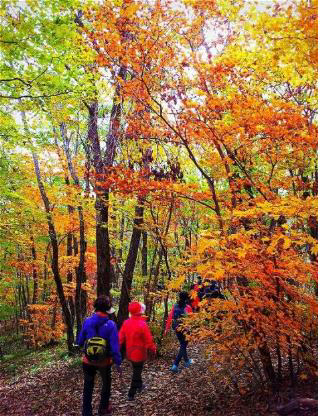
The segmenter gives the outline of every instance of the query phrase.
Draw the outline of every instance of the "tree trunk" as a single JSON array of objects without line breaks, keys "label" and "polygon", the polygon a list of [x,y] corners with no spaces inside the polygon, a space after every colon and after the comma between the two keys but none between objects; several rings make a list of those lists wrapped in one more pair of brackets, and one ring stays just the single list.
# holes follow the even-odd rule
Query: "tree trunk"
[{"label": "tree trunk", "polygon": [[[86,282],[85,267],[85,254],[86,250],[85,229],[85,223],[83,213],[83,207],[79,204],[77,208],[79,221],[79,243],[80,249],[78,266],[76,269],[76,282],[75,305],[75,309],[77,332],[77,337],[81,329],[83,320],[86,313],[87,293],[81,289],[81,285]],[[66,156],[68,165],[68,169],[75,185],[81,190],[78,176],[74,168],[70,151],[69,144],[70,140],[67,135],[66,127],[63,122],[60,127],[64,145],[64,149]],[[78,245],[77,238],[72,234],[72,241],[70,241],[71,252],[72,254],[72,244],[74,249],[74,255],[78,256]]]},{"label": "tree trunk", "polygon": [[104,172],[104,165],[101,153],[100,143],[98,133],[98,101],[94,100],[91,104],[87,106],[89,112],[88,129],[88,143],[90,143],[93,162],[95,168],[96,180],[95,193],[96,191],[96,201],[95,205],[96,213],[96,247],[97,269],[97,295],[109,295],[110,287],[111,275],[109,234],[108,231],[108,209],[109,191],[101,188],[97,183],[101,179]]},{"label": "tree trunk", "polygon": [[[89,113],[88,136],[88,142],[91,143],[91,151],[95,168],[95,172],[99,181],[101,175],[107,174],[105,168],[113,167],[116,147],[119,140],[120,130],[120,125],[122,106],[120,98],[120,85],[117,85],[112,108],[107,138],[105,155],[103,161],[98,134],[98,101],[94,100],[88,107]],[[111,262],[109,233],[108,226],[108,213],[109,189],[103,189],[96,184],[96,202],[95,206],[96,210],[96,245],[97,267],[97,295],[109,295],[112,280],[111,269]],[[126,78],[126,69],[121,67],[118,74],[124,81]]]},{"label": "tree trunk", "polygon": [[43,279],[43,286],[42,299],[44,302],[47,298],[47,289],[48,271],[48,267],[47,262],[48,252],[50,245],[49,243],[47,246],[47,248],[44,257],[44,262]]},{"label": "tree trunk", "polygon": [[128,316],[128,305],[130,301],[130,293],[132,284],[133,274],[136,262],[142,230],[140,228],[143,222],[143,215],[144,211],[143,202],[139,197],[138,204],[135,208],[135,214],[133,230],[128,254],[123,275],[121,294],[117,319],[119,328]]},{"label": "tree trunk", "polygon": [[35,263],[37,258],[36,256],[36,252],[34,240],[33,235],[31,238],[31,242],[32,246],[31,247],[32,259],[33,263],[32,264],[33,284],[33,294],[32,303],[34,304],[38,303],[38,275]]},{"label": "tree trunk", "polygon": [[[70,232],[68,232],[67,237],[67,241],[66,254],[69,258],[73,256],[73,234]],[[74,301],[72,295],[68,297],[68,303],[72,319],[73,324],[74,326],[75,316],[75,306]],[[71,269],[68,269],[67,276],[67,282],[70,283],[72,282],[73,278]],[[74,211],[74,209],[72,206],[68,205],[68,213],[70,218]],[[68,186],[70,184],[68,179],[67,177],[65,181]]]},{"label": "tree trunk", "polygon": [[292,349],[291,340],[289,336],[287,336],[288,348],[288,360],[289,370],[291,382],[292,385],[296,384],[295,383],[294,368],[293,364]]},{"label": "tree trunk", "polygon": [[64,319],[67,329],[67,339],[68,351],[72,352],[73,348],[74,336],[73,332],[72,317],[69,310],[64,292],[62,283],[59,271],[59,252],[58,241],[56,232],[52,217],[50,203],[45,190],[41,177],[38,159],[36,154],[33,152],[32,154],[34,163],[35,171],[39,189],[45,208],[47,215],[47,221],[49,233],[52,249],[52,261],[51,266],[56,286],[57,294],[59,299],[63,314]]},{"label": "tree trunk", "polygon": [[[66,252],[66,256],[71,257],[73,254],[73,244],[72,246],[73,240],[73,236],[71,232],[68,232],[67,237],[67,243]],[[72,282],[72,271],[70,268],[67,273],[67,282],[70,283]],[[73,211],[73,207],[69,206],[68,207],[68,212],[70,216],[71,216],[74,210]],[[69,186],[69,182],[68,180],[68,184]]]},{"label": "tree trunk", "polygon": [[143,231],[142,236],[142,275],[144,277],[146,277],[148,273],[147,267],[147,252],[148,254],[147,247],[147,232],[145,231]]},{"label": "tree trunk", "polygon": [[86,250],[85,231],[85,225],[83,215],[82,207],[78,206],[79,224],[80,244],[79,263],[76,272],[76,285],[75,304],[76,314],[77,336],[80,332],[82,325],[84,315],[85,316],[86,312],[87,296],[86,292],[81,289],[81,285],[86,281],[85,270],[85,254]]},{"label": "tree trunk", "polygon": [[111,266],[110,262],[111,258],[110,253],[110,247],[108,227],[108,209],[109,191],[105,191],[103,195],[97,195],[96,200],[95,209],[96,207],[96,243],[97,265],[97,296],[102,295],[109,295],[111,284],[112,277],[111,274]]},{"label": "tree trunk", "polygon": [[122,250],[124,237],[125,219],[125,216],[123,211],[122,214],[120,228],[119,238],[120,240],[120,246],[118,254],[119,261],[122,263],[123,255],[123,248]]},{"label": "tree trunk", "polygon": [[[149,280],[147,290],[146,297],[145,305],[146,303],[146,315],[150,318],[152,313],[153,307],[153,300],[150,295],[150,292],[152,292],[155,290],[158,280],[159,273],[162,260],[163,256],[163,251],[161,246],[158,253],[159,255],[158,261],[155,268],[154,267],[151,271],[150,279]],[[153,272],[154,275],[152,280],[151,276]]]},{"label": "tree trunk", "polygon": [[266,343],[265,343],[259,347],[258,348],[260,354],[261,360],[266,378],[271,383],[273,391],[277,391],[277,385],[275,373],[272,362],[271,358],[270,351]]}]

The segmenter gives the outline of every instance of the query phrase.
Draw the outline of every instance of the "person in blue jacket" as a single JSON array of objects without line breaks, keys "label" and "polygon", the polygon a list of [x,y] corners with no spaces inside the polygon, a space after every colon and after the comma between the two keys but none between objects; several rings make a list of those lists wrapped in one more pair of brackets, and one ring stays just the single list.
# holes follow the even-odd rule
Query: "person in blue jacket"
[{"label": "person in blue jacket", "polygon": [[98,361],[91,361],[87,354],[83,355],[84,388],[83,393],[83,405],[82,416],[93,416],[92,403],[92,399],[95,376],[98,371],[102,379],[102,387],[98,416],[106,416],[111,414],[112,410],[109,403],[111,388],[111,366],[114,361],[117,369],[120,373],[120,365],[122,360],[119,348],[118,333],[115,322],[108,318],[108,312],[111,307],[111,303],[109,297],[105,296],[99,296],[94,303],[95,313],[90,317],[85,320],[81,331],[78,336],[77,342],[80,347],[86,348],[86,342],[93,337],[100,337],[107,341],[109,353],[106,357]]}]

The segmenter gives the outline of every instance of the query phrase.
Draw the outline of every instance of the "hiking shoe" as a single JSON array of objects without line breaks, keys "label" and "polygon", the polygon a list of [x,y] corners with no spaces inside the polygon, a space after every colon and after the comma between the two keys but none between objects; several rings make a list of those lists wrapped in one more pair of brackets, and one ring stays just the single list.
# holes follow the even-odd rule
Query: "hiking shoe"
[{"label": "hiking shoe", "polygon": [[134,395],[132,394],[128,394],[128,399],[129,401],[133,401],[134,399]]},{"label": "hiking shoe", "polygon": [[137,393],[141,393],[146,387],[145,383],[144,385],[143,383],[142,386],[138,388],[137,389]]},{"label": "hiking shoe", "polygon": [[192,363],[193,365],[193,361],[194,360],[190,359],[188,361],[184,363],[184,367],[187,368],[189,368]]},{"label": "hiking shoe", "polygon": [[112,408],[110,404],[107,409],[104,410],[99,412],[98,415],[101,416],[108,416],[112,415]]},{"label": "hiking shoe", "polygon": [[177,365],[173,364],[171,368],[170,367],[170,371],[172,371],[174,373],[178,373],[179,370]]}]

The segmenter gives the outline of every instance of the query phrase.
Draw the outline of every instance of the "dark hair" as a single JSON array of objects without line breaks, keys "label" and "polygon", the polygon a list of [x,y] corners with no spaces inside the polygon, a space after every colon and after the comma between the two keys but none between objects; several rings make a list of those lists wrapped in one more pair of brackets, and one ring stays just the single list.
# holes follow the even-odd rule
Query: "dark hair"
[{"label": "dark hair", "polygon": [[104,295],[101,295],[95,300],[94,305],[95,311],[106,312],[111,308],[111,302],[109,297]]},{"label": "dark hair", "polygon": [[185,307],[187,305],[189,298],[188,293],[184,291],[183,291],[179,293],[179,297],[178,302],[179,307]]}]

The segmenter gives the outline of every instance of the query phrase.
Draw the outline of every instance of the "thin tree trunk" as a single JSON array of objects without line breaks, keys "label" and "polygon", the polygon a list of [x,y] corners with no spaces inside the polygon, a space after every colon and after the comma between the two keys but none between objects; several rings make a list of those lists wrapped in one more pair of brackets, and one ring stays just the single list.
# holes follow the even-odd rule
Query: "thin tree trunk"
[{"label": "thin tree trunk", "polygon": [[159,273],[162,260],[163,256],[163,251],[161,246],[158,251],[158,256],[159,254],[158,261],[156,267],[151,270],[151,273],[153,273],[153,279],[150,277],[147,291],[145,304],[146,306],[146,314],[150,319],[152,314],[153,306],[153,302],[154,304],[152,297],[150,296],[150,292],[152,292],[155,290],[158,280]]},{"label": "thin tree trunk", "polygon": [[56,232],[52,217],[50,203],[48,198],[42,181],[41,176],[37,155],[33,152],[32,154],[34,163],[35,171],[39,189],[45,208],[47,216],[47,221],[49,233],[52,249],[52,261],[51,265],[56,287],[57,292],[62,310],[64,319],[67,329],[67,343],[69,352],[72,352],[73,348],[74,337],[73,330],[72,321],[72,317],[69,310],[64,292],[59,270],[59,252],[58,241]]},{"label": "thin tree trunk", "polygon": [[27,304],[28,304],[32,303],[30,301],[30,297],[29,282],[29,277],[30,276],[26,275],[26,288],[27,300]]},{"label": "thin tree trunk", "polygon": [[[86,282],[85,267],[86,239],[85,241],[85,224],[82,205],[78,205],[77,209],[79,221],[79,245],[80,249],[78,266],[76,269],[76,282],[75,305],[75,310],[77,331],[77,335],[79,334],[86,311],[87,296],[86,292],[82,290],[81,285]],[[70,140],[67,135],[66,127],[63,122],[60,127],[64,145],[64,149],[67,160],[68,168],[69,171],[74,183],[80,191],[80,184],[78,176],[74,168],[70,151],[69,144]],[[73,241],[74,255],[78,256],[78,245],[77,238],[73,235]],[[70,243],[72,253],[72,240]]]},{"label": "thin tree trunk", "polygon": [[31,236],[31,247],[32,259],[33,263],[32,264],[33,284],[33,294],[32,303],[34,304],[38,303],[38,275],[35,263],[37,258],[36,253],[35,245],[33,236]]},{"label": "thin tree trunk", "polygon": [[95,190],[96,194],[96,201],[95,205],[96,213],[96,247],[97,269],[97,295],[109,295],[111,278],[110,252],[110,248],[108,226],[108,209],[109,191],[101,188],[97,183],[101,179],[104,172],[104,164],[102,159],[101,150],[98,133],[98,101],[94,100],[91,104],[87,106],[89,112],[88,131],[88,141],[91,145],[91,150],[96,176],[97,177]]},{"label": "thin tree trunk", "polygon": [[142,275],[144,277],[146,277],[148,273],[147,267],[147,252],[148,254],[147,247],[147,232],[145,231],[143,231],[142,236]]},{"label": "thin tree trunk", "polygon": [[150,304],[150,299],[149,295],[151,288],[152,276],[154,272],[154,267],[156,256],[158,252],[158,239],[156,242],[156,246],[155,246],[151,262],[148,280],[146,286],[147,289],[146,290],[144,294],[144,302],[146,306],[146,315],[149,316],[150,316],[151,309]]},{"label": "thin tree trunk", "polygon": [[294,369],[293,364],[292,348],[291,341],[289,336],[287,336],[288,348],[288,361],[290,376],[291,382],[293,386],[295,383]]},{"label": "thin tree trunk", "polygon": [[122,262],[123,254],[123,248],[122,250],[124,237],[125,219],[125,216],[123,211],[122,214],[120,226],[120,235],[119,233],[120,245],[119,251],[118,253],[119,261]]},{"label": "thin tree trunk", "polygon": [[258,349],[266,378],[271,384],[273,391],[277,391],[277,383],[275,373],[273,366],[269,348],[268,349],[268,345],[264,342],[263,345],[259,346]]},{"label": "thin tree trunk", "polygon": [[42,300],[45,301],[47,297],[47,289],[48,271],[48,267],[47,263],[48,251],[50,247],[50,242],[47,246],[47,248],[44,257],[44,262],[43,279],[43,287]]},{"label": "thin tree trunk", "polygon": [[81,284],[86,282],[85,267],[85,254],[86,250],[85,231],[85,224],[82,209],[79,205],[78,209],[79,221],[80,232],[79,230],[80,238],[80,250],[79,263],[76,272],[76,291],[75,298],[76,314],[77,336],[81,330],[83,318],[85,316],[86,312],[87,296],[86,292],[81,289]]},{"label": "thin tree trunk", "polygon": [[[59,248],[57,236],[52,216],[50,202],[46,193],[44,185],[42,181],[38,158],[35,152],[32,152],[33,162],[39,190],[41,195],[47,216],[47,220],[49,236],[52,248],[52,259],[51,266],[56,286],[56,288],[62,310],[63,316],[67,329],[67,341],[68,351],[72,353],[74,338],[72,317],[69,310],[62,283],[59,270]],[[26,134],[29,135],[29,131],[25,114],[22,110],[21,114]]]},{"label": "thin tree trunk", "polygon": [[143,223],[143,215],[144,211],[143,202],[140,198],[138,204],[135,208],[135,212],[134,225],[128,254],[123,275],[121,294],[119,305],[119,310],[117,318],[119,328],[123,322],[128,316],[128,305],[130,301],[130,295],[134,270],[136,262],[139,246],[141,234],[142,233],[141,226]]},{"label": "thin tree trunk", "polygon": [[282,380],[282,359],[280,346],[278,337],[277,339],[277,343],[276,347],[277,359],[278,367],[277,365],[278,375],[278,383],[280,384]]}]

